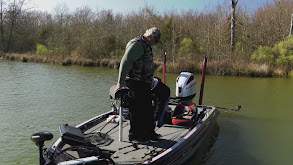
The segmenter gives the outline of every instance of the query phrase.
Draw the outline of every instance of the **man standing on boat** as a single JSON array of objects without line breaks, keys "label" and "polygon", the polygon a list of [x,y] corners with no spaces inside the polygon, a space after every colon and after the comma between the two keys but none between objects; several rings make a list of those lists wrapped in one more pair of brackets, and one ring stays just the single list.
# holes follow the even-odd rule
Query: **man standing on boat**
[{"label": "man standing on boat", "polygon": [[126,47],[125,53],[121,60],[120,66],[119,70],[118,81],[116,88],[117,90],[122,87],[126,86],[130,89],[133,94],[133,99],[130,104],[129,110],[130,116],[130,121],[129,140],[131,141],[135,140],[138,141],[159,140],[160,135],[156,134],[153,128],[154,118],[152,109],[151,88],[152,81],[155,68],[154,67],[152,47],[158,43],[161,43],[161,34],[160,30],[155,27],[147,30],[143,36],[139,36],[129,41]]}]

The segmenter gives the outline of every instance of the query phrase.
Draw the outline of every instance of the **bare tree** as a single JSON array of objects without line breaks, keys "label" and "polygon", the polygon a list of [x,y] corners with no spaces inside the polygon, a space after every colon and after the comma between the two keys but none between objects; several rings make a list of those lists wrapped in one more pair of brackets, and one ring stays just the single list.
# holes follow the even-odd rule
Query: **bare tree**
[{"label": "bare tree", "polygon": [[0,22],[1,20],[0,25],[0,30],[2,45],[2,49],[3,51],[5,46],[4,42],[5,44],[4,31],[4,23],[3,12],[3,8],[4,4],[3,0],[1,0],[0,3],[1,7],[0,5],[1,9],[0,7]]},{"label": "bare tree", "polygon": [[293,13],[291,16],[291,22],[290,31],[289,35],[292,35],[293,33]]},{"label": "bare tree", "polygon": [[9,10],[10,14],[9,16],[10,24],[10,28],[8,38],[7,44],[5,52],[9,52],[10,51],[11,43],[12,45],[13,32],[15,28],[15,24],[18,18],[21,14],[22,10],[23,5],[24,7],[25,1],[26,0],[18,0],[20,1],[13,0],[13,1],[9,6]]},{"label": "bare tree", "polygon": [[69,9],[67,5],[65,4],[61,4],[57,5],[54,9],[54,13],[55,17],[58,22],[60,26],[64,26],[64,24],[67,24],[69,20],[68,17],[69,19]]},{"label": "bare tree", "polygon": [[235,43],[235,9],[238,2],[238,0],[231,0],[231,51],[233,55]]},{"label": "bare tree", "polygon": [[54,9],[54,17],[58,26],[55,27],[53,33],[51,40],[50,47],[51,47],[55,48],[54,53],[56,55],[60,55],[62,58],[63,60],[66,56],[70,56],[72,49],[72,36],[73,36],[71,32],[72,30],[72,28],[70,28],[71,19],[72,17],[69,10],[68,6],[65,3],[57,5]]}]

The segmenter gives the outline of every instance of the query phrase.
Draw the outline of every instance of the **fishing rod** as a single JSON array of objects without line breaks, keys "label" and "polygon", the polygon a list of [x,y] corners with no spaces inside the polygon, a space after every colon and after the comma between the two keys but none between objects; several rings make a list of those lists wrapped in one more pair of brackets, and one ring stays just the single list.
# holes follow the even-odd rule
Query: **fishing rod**
[{"label": "fishing rod", "polygon": [[241,111],[239,110],[243,107],[240,105],[239,106],[238,104],[237,109],[230,108],[220,107],[216,106],[216,108],[225,110],[236,111]]},{"label": "fishing rod", "polygon": [[166,52],[164,52],[163,66],[163,83],[166,84]]},{"label": "fishing rod", "polygon": [[198,105],[202,105],[203,96],[204,88],[205,78],[207,63],[207,58],[205,55],[204,59],[202,69],[201,86],[200,91],[199,101]]}]

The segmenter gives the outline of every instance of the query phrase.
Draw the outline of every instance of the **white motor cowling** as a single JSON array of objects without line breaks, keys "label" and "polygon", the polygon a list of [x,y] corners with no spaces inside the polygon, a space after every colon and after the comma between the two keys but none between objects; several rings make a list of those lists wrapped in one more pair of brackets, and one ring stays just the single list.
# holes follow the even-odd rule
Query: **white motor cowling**
[{"label": "white motor cowling", "polygon": [[184,99],[193,99],[196,94],[196,80],[192,73],[188,72],[181,72],[181,74],[177,77],[176,82],[176,97]]}]

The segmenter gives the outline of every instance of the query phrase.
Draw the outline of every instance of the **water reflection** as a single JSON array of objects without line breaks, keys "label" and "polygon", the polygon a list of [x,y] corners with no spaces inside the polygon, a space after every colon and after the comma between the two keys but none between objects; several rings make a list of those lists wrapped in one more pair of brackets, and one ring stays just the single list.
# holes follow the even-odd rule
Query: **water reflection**
[{"label": "water reflection", "polygon": [[213,147],[218,137],[220,131],[220,127],[219,126],[216,122],[213,128],[209,131],[207,137],[209,137],[205,139],[202,144],[198,150],[194,155],[192,159],[190,162],[186,162],[186,165],[193,165],[195,164],[200,165],[204,165],[209,158],[210,156],[213,152]]}]

